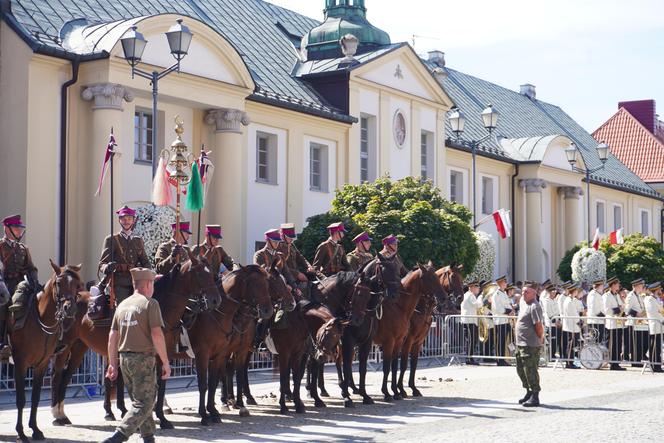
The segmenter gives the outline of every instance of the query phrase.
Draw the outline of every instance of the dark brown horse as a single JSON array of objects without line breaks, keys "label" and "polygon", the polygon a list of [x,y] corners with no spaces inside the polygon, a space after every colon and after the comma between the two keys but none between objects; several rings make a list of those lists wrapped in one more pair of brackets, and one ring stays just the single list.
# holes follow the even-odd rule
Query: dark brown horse
[{"label": "dark brown horse", "polygon": [[435,271],[443,288],[448,295],[447,301],[443,306],[439,306],[439,310],[448,315],[460,313],[460,306],[463,299],[464,292],[463,289],[463,277],[462,275],[463,265],[458,265],[454,263],[448,266]]},{"label": "dark brown horse", "polygon": [[26,372],[29,367],[34,367],[29,425],[33,432],[32,436],[33,440],[44,440],[44,435],[37,425],[37,413],[44,376],[61,334],[72,326],[76,314],[78,294],[84,290],[83,284],[79,273],[81,266],[68,265],[61,267],[50,261],[54,273],[45,286],[44,290],[38,294],[37,299],[29,305],[24,326],[17,330],[14,316],[9,319],[9,334],[12,346],[12,355],[14,362],[14,376],[16,392],[17,421],[16,426],[17,437],[20,441],[27,442],[29,438],[24,434],[22,415],[26,400],[25,395],[25,380]]},{"label": "dark brown horse", "polygon": [[[383,380],[381,389],[385,401],[398,400],[402,399],[397,386],[397,369],[402,346],[410,327],[410,319],[422,295],[429,295],[443,299],[443,289],[436,275],[436,271],[431,262],[426,265],[420,265],[414,270],[408,273],[401,281],[404,288],[396,299],[386,300],[383,304],[383,314],[378,324],[378,328],[373,341],[382,347],[383,371]],[[391,384],[392,396],[388,390],[387,384],[390,372],[392,373]]]}]

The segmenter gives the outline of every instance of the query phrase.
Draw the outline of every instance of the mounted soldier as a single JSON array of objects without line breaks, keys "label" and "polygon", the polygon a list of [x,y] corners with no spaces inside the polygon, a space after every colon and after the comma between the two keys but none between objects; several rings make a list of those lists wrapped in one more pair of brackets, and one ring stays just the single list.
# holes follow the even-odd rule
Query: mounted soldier
[{"label": "mounted soldier", "polygon": [[370,253],[372,239],[366,232],[362,232],[353,239],[356,246],[354,250],[347,254],[347,260],[352,270],[357,271],[363,267],[367,263],[374,259],[374,255]]},{"label": "mounted soldier", "polygon": [[292,273],[295,280],[295,287],[304,293],[306,298],[308,298],[309,288],[310,283],[307,274],[314,275],[316,270],[313,267],[293,243],[296,237],[295,226],[291,223],[287,223],[280,226],[280,231],[281,241],[278,247],[279,252],[281,253],[290,272]]},{"label": "mounted soldier", "polygon": [[205,242],[199,245],[195,246],[193,251],[194,255],[199,255],[207,259],[208,265],[216,280],[220,279],[224,275],[233,270],[234,261],[219,243],[223,237],[222,230],[220,225],[207,225],[205,230],[206,236]]},{"label": "mounted soldier", "polygon": [[295,286],[296,280],[287,263],[285,255],[280,250],[280,243],[282,242],[282,238],[279,229],[270,229],[264,233],[266,243],[263,248],[255,252],[253,262],[267,270],[268,270],[276,260],[276,267],[284,278],[291,289]]},{"label": "mounted soldier", "polygon": [[105,293],[104,288],[111,286],[111,296],[109,300],[110,309],[113,309],[134,292],[130,270],[137,267],[146,268],[152,268],[151,264],[146,254],[143,240],[133,235],[133,231],[136,221],[136,211],[126,205],[116,211],[121,230],[117,233],[105,238],[98,269],[104,276],[98,287],[100,293]]},{"label": "mounted soldier", "polygon": [[[0,241],[0,260],[3,270],[3,278],[9,294],[13,294],[12,303],[8,310],[18,317],[23,317],[28,301],[27,297],[34,295],[39,291],[38,272],[32,261],[28,247],[21,243],[24,236],[26,227],[23,223],[20,215],[13,215],[3,219],[4,236]],[[11,352],[6,343],[6,321],[8,300],[2,300],[0,308],[0,354],[7,356]]]},{"label": "mounted soldier", "polygon": [[190,229],[190,223],[186,221],[180,221],[179,226],[179,232],[176,232],[176,222],[171,225],[173,233],[172,238],[168,241],[163,243],[158,247],[155,258],[155,269],[158,273],[163,275],[168,274],[173,267],[177,264],[183,263],[189,259],[190,248],[187,245],[189,237],[192,233]]},{"label": "mounted soldier", "polygon": [[408,274],[408,269],[404,265],[402,260],[398,253],[399,239],[395,236],[391,234],[382,239],[383,247],[380,253],[385,257],[393,259],[395,263],[398,272],[401,278]]},{"label": "mounted soldier", "polygon": [[317,272],[320,272],[326,276],[334,275],[341,271],[350,271],[351,269],[346,257],[345,251],[341,243],[346,231],[343,222],[339,222],[331,224],[327,227],[329,234],[329,238],[320,244],[317,249],[314,257],[313,266]]}]

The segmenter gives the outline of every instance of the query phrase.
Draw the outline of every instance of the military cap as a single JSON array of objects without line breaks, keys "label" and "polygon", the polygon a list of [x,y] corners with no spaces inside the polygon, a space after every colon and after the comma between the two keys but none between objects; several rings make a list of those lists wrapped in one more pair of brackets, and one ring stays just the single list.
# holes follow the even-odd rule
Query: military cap
[{"label": "military cap", "polygon": [[598,279],[600,280],[596,280],[593,282],[593,286],[601,285],[605,285],[603,284],[605,283],[603,279]]},{"label": "military cap", "polygon": [[655,291],[662,288],[662,284],[659,282],[655,282],[650,284],[647,286],[647,289],[651,291]]},{"label": "military cap", "polygon": [[266,241],[267,240],[278,241],[279,243],[282,239],[280,233],[278,229],[270,229],[264,233]]},{"label": "military cap", "polygon": [[368,234],[367,232],[362,232],[355,237],[353,238],[353,242],[357,244],[358,243],[366,241],[372,241],[372,239]]},{"label": "military cap", "polygon": [[280,230],[282,235],[291,238],[296,238],[295,225],[291,223],[285,223],[280,225]]},{"label": "military cap", "polygon": [[609,278],[607,282],[607,285],[610,286],[616,283],[620,284],[620,282],[618,278],[614,276],[610,278]]},{"label": "military cap", "polygon": [[391,234],[386,237],[382,239],[383,246],[384,245],[397,244],[398,242],[398,238],[392,234]]},{"label": "military cap", "polygon": [[142,268],[132,268],[130,271],[132,278],[134,282],[145,280],[155,281],[154,280],[156,276],[156,272],[148,268]]},{"label": "military cap", "polygon": [[476,280],[474,280],[472,281],[467,284],[469,286],[467,287],[476,286],[480,286],[480,283]]},{"label": "military cap", "polygon": [[[179,226],[180,233],[181,232],[187,233],[192,235],[192,231],[190,229],[190,223],[187,221],[180,221]],[[176,223],[171,223],[172,230],[176,230]]]},{"label": "military cap", "polygon": [[5,218],[4,218],[2,222],[4,226],[11,227],[17,227],[24,228],[26,227],[23,223],[20,215],[12,215]]},{"label": "military cap", "polygon": [[503,281],[507,282],[507,276],[505,275],[503,275],[499,277],[495,280],[497,284],[499,281]]},{"label": "military cap", "polygon": [[638,278],[632,281],[631,282],[631,286],[642,285],[646,284],[645,283],[645,280],[642,278]]},{"label": "military cap", "polygon": [[577,283],[573,283],[569,285],[567,289],[570,291],[578,290],[580,289],[580,285]]},{"label": "military cap", "polygon": [[554,289],[555,287],[550,281],[545,287],[544,285],[544,289],[548,291],[550,291]]},{"label": "military cap", "polygon": [[573,283],[571,281],[567,281],[563,283],[562,283],[561,287],[562,285],[563,290],[569,290]]},{"label": "military cap", "polygon": [[506,287],[506,291],[513,290],[517,289],[515,285],[514,284],[510,284]]},{"label": "military cap", "polygon": [[221,238],[222,238],[222,230],[220,225],[206,225],[206,235],[208,235],[212,237]]},{"label": "military cap", "polygon": [[115,211],[118,216],[118,217],[129,216],[135,217],[136,215],[136,211],[125,204],[124,206],[119,209]]},{"label": "military cap", "polygon": [[541,283],[541,286],[546,288],[548,286],[552,284],[551,280],[549,279],[545,280],[545,281]]},{"label": "military cap", "polygon": [[343,222],[338,222],[330,224],[327,228],[330,233],[341,232],[346,232],[345,226],[344,226]]}]

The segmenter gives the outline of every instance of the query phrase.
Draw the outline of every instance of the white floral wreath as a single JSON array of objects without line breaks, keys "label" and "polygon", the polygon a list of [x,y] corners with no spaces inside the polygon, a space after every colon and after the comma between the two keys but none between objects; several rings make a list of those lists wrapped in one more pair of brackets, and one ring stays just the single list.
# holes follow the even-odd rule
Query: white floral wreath
[{"label": "white floral wreath", "polygon": [[145,246],[145,251],[153,266],[157,249],[161,243],[168,241],[172,236],[172,229],[171,225],[175,223],[176,217],[175,209],[169,206],[158,206],[151,203],[136,207],[136,215],[137,219],[133,234],[142,238]]}]

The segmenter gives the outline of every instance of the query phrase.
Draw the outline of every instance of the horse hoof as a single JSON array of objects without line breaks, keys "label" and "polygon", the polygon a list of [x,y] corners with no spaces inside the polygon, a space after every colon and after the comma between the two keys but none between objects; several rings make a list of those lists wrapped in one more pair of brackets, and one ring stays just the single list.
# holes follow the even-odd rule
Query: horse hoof
[{"label": "horse hoof", "polygon": [[52,425],[55,426],[63,426],[65,425],[63,421],[63,419],[55,419],[52,421]]},{"label": "horse hoof", "polygon": [[221,415],[214,415],[210,417],[210,421],[215,424],[220,424],[222,423],[222,419]]},{"label": "horse hoof", "polygon": [[238,410],[241,409],[241,408],[242,407],[237,404],[233,404],[232,407],[232,409]]},{"label": "horse hoof", "polygon": [[160,420],[160,428],[163,430],[169,430],[174,429],[174,425],[169,421],[164,419],[165,420]]},{"label": "horse hoof", "polygon": [[205,417],[201,419],[201,422],[200,422],[202,426],[209,426],[210,424],[209,418]]},{"label": "horse hoof", "polygon": [[392,402],[393,400],[392,396],[388,394],[384,394],[384,401],[387,402]]},{"label": "horse hoof", "polygon": [[281,406],[280,409],[280,414],[285,415],[289,412],[289,408],[285,406]]},{"label": "horse hoof", "polygon": [[325,390],[321,390],[320,392],[320,396],[323,397],[330,397],[329,393]]},{"label": "horse hoof", "polygon": [[256,406],[257,404],[256,400],[252,397],[247,397],[246,401],[247,405],[249,405]]},{"label": "horse hoof", "polygon": [[125,409],[126,410],[121,410],[121,418],[124,418],[128,411]]},{"label": "horse hoof", "polygon": [[315,407],[318,408],[325,408],[326,406],[326,404],[321,400],[317,399],[316,401],[315,399]]},{"label": "horse hoof", "polygon": [[241,407],[239,412],[239,416],[242,417],[248,417],[250,416],[250,412],[249,411],[246,407]]},{"label": "horse hoof", "polygon": [[104,418],[105,421],[116,421],[116,418],[113,413],[108,413],[110,414],[106,414]]},{"label": "horse hoof", "polygon": [[413,397],[422,397],[422,395],[420,391],[416,388],[412,388],[412,393]]},{"label": "horse hoof", "polygon": [[393,399],[397,401],[403,400],[403,397],[398,393],[397,393],[393,395]]},{"label": "horse hoof", "polygon": [[350,399],[345,399],[344,402],[344,407],[347,408],[353,408],[354,406],[354,404],[352,400]]},{"label": "horse hoof", "polygon": [[352,393],[356,395],[359,395],[360,394],[360,390],[358,388],[354,387],[352,388],[350,389],[352,389]]},{"label": "horse hoof", "polygon": [[406,397],[407,399],[408,395],[406,391],[402,389],[400,389],[399,392],[400,396],[405,399]]},{"label": "horse hoof", "polygon": [[62,423],[65,425],[71,425],[72,423],[69,418],[65,416],[65,417],[61,419]]},{"label": "horse hoof", "polygon": [[38,441],[45,440],[45,437],[42,431],[38,430],[32,432],[32,439]]},{"label": "horse hoof", "polygon": [[374,400],[371,397],[367,396],[365,397],[363,397],[363,404],[366,405],[372,405],[374,404]]},{"label": "horse hoof", "polygon": [[300,402],[296,404],[296,413],[301,414],[305,413],[305,405],[300,400]]},{"label": "horse hoof", "polygon": [[29,441],[30,441],[26,435],[18,435],[16,439],[16,442],[19,443],[29,443]]}]

